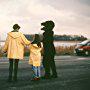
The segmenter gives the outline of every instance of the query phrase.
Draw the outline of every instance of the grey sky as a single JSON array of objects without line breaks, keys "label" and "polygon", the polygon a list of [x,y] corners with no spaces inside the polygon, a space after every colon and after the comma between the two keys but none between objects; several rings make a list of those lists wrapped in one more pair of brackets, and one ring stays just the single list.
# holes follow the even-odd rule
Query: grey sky
[{"label": "grey sky", "polygon": [[18,23],[21,27],[21,32],[31,34],[37,33],[41,33],[43,32],[39,29],[41,28],[40,23],[43,21],[47,20],[51,20],[51,19],[55,22],[56,26],[54,29],[56,35],[57,34],[72,34],[83,35],[89,38],[90,38],[90,5],[90,0],[0,0],[0,33],[1,38],[6,38],[6,34],[12,30],[12,28],[13,24]]}]

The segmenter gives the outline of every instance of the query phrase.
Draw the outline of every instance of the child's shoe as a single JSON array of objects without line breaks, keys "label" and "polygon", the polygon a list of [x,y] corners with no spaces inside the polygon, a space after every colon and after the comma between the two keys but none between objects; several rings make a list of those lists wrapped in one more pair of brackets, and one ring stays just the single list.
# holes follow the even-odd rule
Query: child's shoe
[{"label": "child's shoe", "polygon": [[37,81],[41,79],[38,77],[34,77],[36,78],[32,78],[31,81]]}]

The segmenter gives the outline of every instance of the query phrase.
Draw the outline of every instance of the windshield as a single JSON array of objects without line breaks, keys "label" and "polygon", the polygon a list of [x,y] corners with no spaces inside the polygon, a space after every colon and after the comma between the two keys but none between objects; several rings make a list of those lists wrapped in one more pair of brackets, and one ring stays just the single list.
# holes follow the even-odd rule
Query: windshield
[{"label": "windshield", "polygon": [[76,48],[86,45],[89,41],[90,40],[86,40],[82,42],[77,44],[76,47]]},{"label": "windshield", "polygon": [[84,45],[88,43],[89,41],[90,40],[86,40],[84,41],[78,44],[83,45]]}]

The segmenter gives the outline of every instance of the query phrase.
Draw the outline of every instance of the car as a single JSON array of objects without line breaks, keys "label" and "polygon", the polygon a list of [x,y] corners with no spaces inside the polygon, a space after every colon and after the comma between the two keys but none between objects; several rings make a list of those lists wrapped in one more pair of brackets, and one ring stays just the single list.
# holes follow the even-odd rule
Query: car
[{"label": "car", "polygon": [[75,51],[73,51],[77,54],[75,55],[81,55],[90,56],[90,40],[86,40],[82,42],[77,44],[75,48]]}]

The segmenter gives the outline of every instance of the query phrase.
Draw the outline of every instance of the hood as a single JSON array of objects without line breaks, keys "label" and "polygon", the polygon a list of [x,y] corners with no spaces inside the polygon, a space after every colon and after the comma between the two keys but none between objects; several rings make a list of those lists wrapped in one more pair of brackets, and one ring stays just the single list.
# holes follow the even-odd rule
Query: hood
[{"label": "hood", "polygon": [[33,44],[33,47],[38,48],[37,44]]},{"label": "hood", "polygon": [[31,44],[32,48],[39,49],[41,48],[36,45],[38,44]]},{"label": "hood", "polygon": [[9,33],[8,34],[8,35],[15,39],[20,37],[21,36],[20,32],[11,32]]}]

